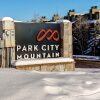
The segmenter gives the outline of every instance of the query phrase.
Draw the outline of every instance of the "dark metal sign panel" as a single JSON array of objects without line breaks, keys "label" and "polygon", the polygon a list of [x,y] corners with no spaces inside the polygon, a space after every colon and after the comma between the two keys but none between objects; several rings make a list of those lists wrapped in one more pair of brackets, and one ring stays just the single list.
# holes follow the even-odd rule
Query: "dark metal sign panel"
[{"label": "dark metal sign panel", "polygon": [[15,36],[16,44],[15,55],[16,59],[26,59],[33,58],[31,59],[40,58],[54,58],[61,57],[61,39],[60,24],[54,23],[34,23],[36,24],[30,23],[15,23]]}]

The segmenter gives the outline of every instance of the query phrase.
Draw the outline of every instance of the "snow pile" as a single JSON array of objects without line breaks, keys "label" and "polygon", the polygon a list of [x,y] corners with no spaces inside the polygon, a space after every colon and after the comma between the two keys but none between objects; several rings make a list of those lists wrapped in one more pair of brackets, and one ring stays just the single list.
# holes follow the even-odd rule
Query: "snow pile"
[{"label": "snow pile", "polygon": [[52,72],[54,73],[46,72],[27,71],[23,71],[12,69],[0,69],[0,100],[100,100],[100,69],[79,69],[74,72]]}]

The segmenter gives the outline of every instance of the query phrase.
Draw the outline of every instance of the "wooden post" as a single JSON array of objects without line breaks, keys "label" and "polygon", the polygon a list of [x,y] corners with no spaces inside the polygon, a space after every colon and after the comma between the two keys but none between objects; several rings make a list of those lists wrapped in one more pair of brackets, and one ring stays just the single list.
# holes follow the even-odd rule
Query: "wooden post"
[{"label": "wooden post", "polygon": [[3,42],[2,56],[2,66],[3,68],[7,67],[11,67],[11,61],[14,60],[15,60],[15,55],[14,57],[15,53],[15,28],[13,19],[9,17],[6,17],[2,19],[2,24],[3,22],[2,26],[3,24],[3,35],[2,33],[3,37],[4,44]]},{"label": "wooden post", "polygon": [[1,68],[5,68],[6,64],[5,63],[6,58],[4,57],[6,57],[5,54],[5,50],[6,49],[2,48],[2,59]]}]

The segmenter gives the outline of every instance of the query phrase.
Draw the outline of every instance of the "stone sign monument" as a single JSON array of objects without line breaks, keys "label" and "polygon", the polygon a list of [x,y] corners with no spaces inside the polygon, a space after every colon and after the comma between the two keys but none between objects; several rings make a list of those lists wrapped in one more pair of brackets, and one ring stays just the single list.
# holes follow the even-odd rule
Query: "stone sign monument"
[{"label": "stone sign monument", "polygon": [[72,25],[70,21],[66,20],[59,21],[55,23],[51,22],[41,23],[33,23],[17,22],[13,22],[15,21],[11,18],[5,17],[7,18],[3,18],[2,23],[3,29],[3,33],[1,34],[2,38],[1,40],[2,42],[2,67],[13,67],[19,69],[29,70],[44,71],[70,71],[74,70],[75,66],[74,61],[72,57]]}]

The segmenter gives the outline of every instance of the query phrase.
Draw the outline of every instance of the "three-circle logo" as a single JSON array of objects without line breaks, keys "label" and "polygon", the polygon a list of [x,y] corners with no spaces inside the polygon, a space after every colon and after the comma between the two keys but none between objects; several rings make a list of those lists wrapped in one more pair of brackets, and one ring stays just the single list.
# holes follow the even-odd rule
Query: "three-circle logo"
[{"label": "three-circle logo", "polygon": [[50,29],[46,30],[42,29],[38,34],[36,38],[38,42],[40,42],[44,40],[45,39],[47,39],[49,41],[53,39],[53,40],[57,42],[58,41],[60,40],[59,32],[56,30],[52,30]]}]

